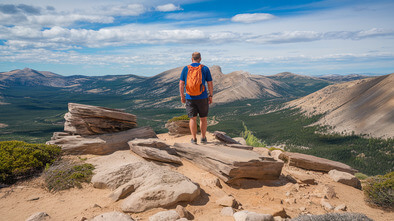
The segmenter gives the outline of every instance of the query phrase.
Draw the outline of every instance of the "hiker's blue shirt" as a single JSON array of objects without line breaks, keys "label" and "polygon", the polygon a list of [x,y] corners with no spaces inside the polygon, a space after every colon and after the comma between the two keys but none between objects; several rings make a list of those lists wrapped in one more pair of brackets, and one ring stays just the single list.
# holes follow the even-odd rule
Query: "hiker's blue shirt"
[{"label": "hiker's blue shirt", "polygon": [[[186,93],[186,99],[193,100],[204,99],[208,98],[207,88],[206,83],[208,81],[212,81],[212,77],[210,71],[208,67],[204,65],[202,68],[202,83],[205,87],[205,89],[201,95],[195,96],[190,96],[190,95]],[[187,80],[188,68],[189,67],[185,66],[182,71],[180,79],[181,80],[185,82],[185,86],[187,84]],[[200,65],[200,63],[192,63],[191,66],[196,67]]]}]

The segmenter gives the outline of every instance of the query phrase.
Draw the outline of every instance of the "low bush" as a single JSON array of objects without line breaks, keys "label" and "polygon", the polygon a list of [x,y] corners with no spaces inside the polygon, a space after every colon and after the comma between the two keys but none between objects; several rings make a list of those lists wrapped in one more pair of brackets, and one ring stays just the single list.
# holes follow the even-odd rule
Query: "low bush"
[{"label": "low bush", "polygon": [[245,140],[247,144],[247,145],[255,147],[266,147],[266,146],[265,142],[259,139],[255,136],[254,136],[250,130],[248,130],[248,129],[244,123],[243,122],[244,130],[241,134],[241,135]]},{"label": "low bush", "polygon": [[280,148],[272,147],[271,147],[267,149],[271,151],[275,150],[279,150],[283,152],[284,152],[284,150]]},{"label": "low bush", "polygon": [[366,197],[366,201],[375,205],[385,208],[389,208],[393,209],[394,207],[394,172],[391,172],[384,175],[379,175],[371,177],[368,178],[364,187],[363,186],[364,193]]},{"label": "low bush", "polygon": [[47,168],[44,174],[45,184],[49,191],[58,191],[67,189],[75,187],[81,188],[83,182],[89,183],[93,174],[94,165],[86,163],[83,164],[72,162],[67,160],[63,160],[56,163],[52,166]]},{"label": "low bush", "polygon": [[189,115],[183,115],[181,116],[174,117],[171,119],[167,121],[170,122],[171,122],[183,120],[189,120],[191,119],[187,116]]},{"label": "low bush", "polygon": [[2,141],[0,144],[0,183],[11,184],[15,182],[20,179],[26,178],[35,174],[42,171],[46,166],[52,164],[55,160],[59,158],[61,153],[61,148],[55,145],[37,144],[30,144],[25,142],[19,141]]},{"label": "low bush", "polygon": [[355,177],[359,179],[360,180],[364,180],[368,178],[368,175],[361,173],[355,173]]}]

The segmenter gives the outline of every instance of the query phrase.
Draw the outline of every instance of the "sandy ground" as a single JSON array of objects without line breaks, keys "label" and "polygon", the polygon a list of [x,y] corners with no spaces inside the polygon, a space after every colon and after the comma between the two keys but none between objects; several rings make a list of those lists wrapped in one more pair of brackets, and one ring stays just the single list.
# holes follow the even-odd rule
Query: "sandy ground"
[{"label": "sandy ground", "polygon": [[[320,205],[321,197],[324,185],[330,185],[334,187],[337,198],[327,200],[333,207],[345,203],[348,212],[354,212],[363,213],[374,220],[385,221],[393,220],[394,213],[370,207],[365,203],[362,191],[333,181],[325,174],[317,172],[307,171],[292,167],[284,166],[283,173],[294,170],[307,173],[315,178],[317,185],[302,185],[290,183],[283,177],[276,181],[266,181],[244,180],[233,186],[229,186],[221,181],[222,189],[213,184],[216,179],[215,176],[197,167],[184,159],[182,167],[170,167],[187,176],[194,182],[198,183],[202,190],[201,196],[190,203],[180,203],[194,215],[194,220],[209,221],[221,220],[222,221],[233,220],[233,218],[220,215],[221,208],[216,201],[226,195],[232,195],[241,205],[242,209],[262,213],[272,214],[284,208],[290,217],[295,217],[303,213],[320,214],[327,213]],[[113,203],[108,197],[110,190],[93,188],[91,184],[85,184],[81,190],[76,188],[55,193],[48,192],[43,186],[43,178],[35,178],[28,181],[21,182],[11,186],[0,189],[0,220],[14,221],[24,220],[34,213],[44,211],[50,215],[53,220],[82,220],[83,217],[88,218],[110,211],[120,211],[121,202]],[[135,220],[148,220],[149,216],[161,211],[176,208],[158,208],[149,210],[142,213],[130,214]],[[190,142],[191,136],[175,137],[160,133],[159,138],[171,144],[178,142]],[[208,141],[213,140],[213,136],[208,134]]]}]

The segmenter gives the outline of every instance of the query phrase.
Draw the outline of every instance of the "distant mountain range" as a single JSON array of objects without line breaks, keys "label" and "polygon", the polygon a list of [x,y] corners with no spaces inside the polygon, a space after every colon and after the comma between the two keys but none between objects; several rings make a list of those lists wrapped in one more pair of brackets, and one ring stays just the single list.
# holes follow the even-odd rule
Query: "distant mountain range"
[{"label": "distant mountain range", "polygon": [[325,114],[317,123],[318,124],[331,126],[330,130],[336,132],[348,134],[366,134],[375,137],[394,137],[394,72],[393,74],[377,77],[353,81],[339,84],[331,85],[302,98],[289,102],[289,106],[300,108],[308,114]]},{"label": "distant mountain range", "polygon": [[[83,76],[82,75],[68,76],[62,76],[51,72],[43,71],[38,71],[28,68],[0,73],[0,102],[6,102],[7,98],[1,97],[1,90],[6,90],[10,87],[48,87],[65,92],[88,94],[108,94],[125,96],[137,100],[138,106],[142,107],[157,106],[175,106],[179,105],[178,90],[179,77],[183,67],[179,67],[161,73],[152,77],[145,77],[134,75]],[[282,98],[293,99],[299,97],[304,96],[336,82],[364,78],[368,76],[358,76],[312,77],[294,74],[286,72],[271,76],[254,75],[243,71],[235,71],[228,74],[223,74],[219,66],[212,66],[210,68],[214,82],[214,100],[216,104],[220,104],[249,99],[272,98]]]}]

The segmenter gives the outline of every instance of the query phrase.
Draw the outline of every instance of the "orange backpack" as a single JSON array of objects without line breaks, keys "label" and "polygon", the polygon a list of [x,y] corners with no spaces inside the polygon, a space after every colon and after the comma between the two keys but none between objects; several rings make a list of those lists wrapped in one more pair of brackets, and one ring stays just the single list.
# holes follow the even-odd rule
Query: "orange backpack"
[{"label": "orange backpack", "polygon": [[188,71],[186,85],[186,93],[192,96],[196,96],[201,95],[204,91],[206,86],[202,85],[202,69],[203,65],[200,64],[199,66],[195,67],[188,65]]}]

